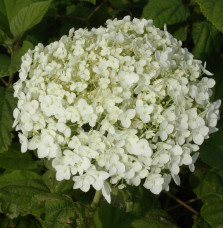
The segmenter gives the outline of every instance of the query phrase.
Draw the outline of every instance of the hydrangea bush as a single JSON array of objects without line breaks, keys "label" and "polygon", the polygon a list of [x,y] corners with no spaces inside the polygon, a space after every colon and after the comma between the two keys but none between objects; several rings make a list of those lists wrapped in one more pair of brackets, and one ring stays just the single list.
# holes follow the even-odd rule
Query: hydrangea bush
[{"label": "hydrangea bush", "polygon": [[94,28],[90,30],[84,29],[70,30],[69,35],[46,46],[39,44],[33,50],[29,50],[23,57],[19,75],[20,79],[14,84],[14,96],[18,98],[18,105],[14,112],[16,130],[19,131],[19,137],[22,147],[22,152],[29,150],[37,150],[38,157],[52,159],[52,164],[56,171],[56,177],[57,181],[73,179],[74,183],[73,188],[86,192],[92,187],[96,190],[101,190],[107,201],[111,201],[110,192],[113,185],[123,188],[127,185],[137,186],[141,184],[155,194],[159,194],[164,189],[168,191],[172,177],[176,184],[180,184],[179,172],[182,165],[188,165],[191,171],[194,171],[194,164],[198,156],[199,147],[210,134],[217,131],[216,125],[219,115],[220,100],[213,102],[209,101],[212,94],[211,88],[215,85],[215,81],[211,78],[212,74],[207,70],[200,60],[196,60],[186,48],[182,48],[182,42],[177,40],[164,28],[164,31],[154,26],[152,20],[136,19],[131,20],[128,15],[121,20],[108,20],[105,27]]}]

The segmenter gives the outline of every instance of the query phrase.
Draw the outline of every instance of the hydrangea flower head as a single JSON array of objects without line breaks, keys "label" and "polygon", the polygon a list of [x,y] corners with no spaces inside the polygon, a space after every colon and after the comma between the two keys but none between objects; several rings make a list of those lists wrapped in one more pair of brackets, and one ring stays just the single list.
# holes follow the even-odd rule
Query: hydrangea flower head
[{"label": "hydrangea flower head", "polygon": [[210,102],[211,90],[215,83],[210,72],[206,70],[201,61],[194,59],[192,54],[182,47],[181,41],[177,41],[171,34],[155,27],[152,20],[138,19],[131,20],[128,15],[121,20],[108,20],[105,27],[75,30],[71,29],[68,36],[64,36],[59,40],[44,47],[41,43],[37,45],[33,51],[29,50],[23,57],[19,75],[20,79],[14,84],[15,94],[18,99],[18,106],[14,111],[15,125],[22,145],[22,152],[29,150],[37,150],[38,157],[52,159],[52,164],[56,171],[57,181],[74,179],[74,188],[86,192],[91,188],[101,190],[107,201],[111,201],[110,194],[112,185],[119,185],[121,189],[127,185],[137,186],[141,184],[155,194],[159,194],[163,189],[168,190],[171,177],[178,185],[180,181],[179,174],[181,165],[188,165],[192,172],[198,155],[199,146],[208,138],[210,133],[217,131],[216,125],[219,118],[220,101]]}]

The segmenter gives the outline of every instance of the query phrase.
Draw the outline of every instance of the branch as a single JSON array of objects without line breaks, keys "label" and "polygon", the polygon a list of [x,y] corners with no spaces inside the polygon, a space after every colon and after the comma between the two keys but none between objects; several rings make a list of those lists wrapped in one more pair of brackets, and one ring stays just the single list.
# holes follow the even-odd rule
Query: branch
[{"label": "branch", "polygon": [[167,194],[169,196],[181,205],[189,210],[195,214],[199,214],[200,213],[188,205],[184,202],[179,199],[170,193],[169,192],[165,192],[165,194]]},{"label": "branch", "polygon": [[[170,207],[164,210],[169,211],[170,211],[175,209],[183,205],[179,204],[177,204],[177,205]],[[192,203],[197,201],[200,199],[195,198],[197,199],[192,199],[185,202],[185,204],[187,204]]]},{"label": "branch", "polygon": [[95,210],[97,207],[101,198],[102,193],[100,189],[99,191],[96,191],[95,195],[91,204],[91,208]]},{"label": "branch", "polygon": [[93,15],[95,13],[108,1],[106,0],[104,1],[94,9],[94,10],[88,17],[89,20]]},{"label": "branch", "polygon": [[0,78],[0,80],[7,88],[9,86],[7,82],[2,78]]}]

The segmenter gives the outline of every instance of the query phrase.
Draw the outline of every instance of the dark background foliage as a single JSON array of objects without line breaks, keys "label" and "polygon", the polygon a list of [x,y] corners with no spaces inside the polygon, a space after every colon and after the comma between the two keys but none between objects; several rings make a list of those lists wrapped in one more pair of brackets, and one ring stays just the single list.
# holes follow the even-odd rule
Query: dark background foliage
[{"label": "dark background foliage", "polygon": [[44,44],[57,40],[63,35],[68,33],[70,28],[89,28],[103,26],[107,19],[122,18],[126,15],[139,18],[153,19],[156,26],[162,28],[166,23],[168,31],[183,42],[183,46],[188,48],[196,58],[207,62],[207,69],[214,73],[216,84],[212,100],[223,98],[223,0],[50,0],[46,1],[32,0],[0,0],[0,228],[27,228],[38,228],[42,227],[49,228],[79,227],[116,228],[167,228],[178,227],[209,228],[223,228],[223,123],[221,119],[218,125],[219,131],[208,139],[200,149],[200,156],[196,164],[196,171],[191,174],[187,167],[181,167],[181,185],[177,186],[172,182],[169,192],[163,192],[157,197],[142,187],[129,187],[123,190],[113,189],[111,206],[102,199],[96,211],[92,210],[89,206],[94,195],[93,190],[85,194],[80,191],[72,189],[72,181],[57,182],[50,161],[37,159],[35,152],[21,153],[17,135],[12,128],[13,118],[12,113],[17,101],[13,97],[12,85],[18,78],[18,72],[21,62],[21,57],[28,49],[33,47],[40,42]]}]

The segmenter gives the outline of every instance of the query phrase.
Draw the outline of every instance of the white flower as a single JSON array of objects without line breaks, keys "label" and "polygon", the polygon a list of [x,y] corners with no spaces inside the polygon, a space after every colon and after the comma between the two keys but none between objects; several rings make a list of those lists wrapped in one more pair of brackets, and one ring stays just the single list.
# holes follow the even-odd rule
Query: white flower
[{"label": "white flower", "polygon": [[27,151],[28,147],[28,140],[23,134],[19,133],[18,137],[19,135],[19,140],[21,144],[21,152],[23,153]]},{"label": "white flower", "polygon": [[172,133],[174,128],[174,127],[173,125],[168,123],[168,121],[164,120],[160,125],[160,130],[159,134],[162,141],[165,141],[168,137],[168,135]]},{"label": "white flower", "polygon": [[138,82],[139,78],[139,77],[136,73],[130,72],[120,71],[118,74],[119,82],[120,80],[121,85],[125,88],[127,87],[128,88],[132,86],[134,84]]},{"label": "white flower", "polygon": [[56,167],[55,165],[56,173],[56,178],[58,181],[65,180],[63,179],[68,180],[69,180],[71,176],[70,169],[70,167],[66,165],[57,165]]},{"label": "white flower", "polygon": [[145,139],[140,139],[138,142],[133,144],[130,151],[128,151],[132,154],[137,155],[142,155],[150,157],[152,154],[152,150],[149,145],[148,141]]},{"label": "white flower", "polygon": [[131,124],[131,118],[132,120],[135,116],[136,112],[134,109],[128,109],[128,110],[122,113],[118,116],[118,118],[121,122],[122,126],[126,128],[129,128]]},{"label": "white flower", "polygon": [[136,106],[136,111],[140,118],[143,122],[144,123],[148,123],[150,120],[150,114],[151,114],[153,110],[153,106],[148,106],[148,105],[146,106]]},{"label": "white flower", "polygon": [[163,183],[164,183],[164,180],[160,174],[149,174],[149,175],[146,179],[145,183],[143,185],[145,188],[150,189],[151,192],[155,194],[159,194],[161,192]]},{"label": "white flower", "polygon": [[90,170],[88,170],[87,174],[92,175],[90,176],[94,177],[94,183],[93,181],[92,185],[97,191],[100,190],[101,190],[104,185],[104,181],[109,177],[109,174],[103,171],[98,171],[94,169]]},{"label": "white flower", "polygon": [[56,124],[56,126],[57,130],[65,135],[65,137],[70,137],[71,133],[71,129],[67,126],[65,125],[67,124],[61,123],[60,122]]},{"label": "white flower", "polygon": [[195,168],[194,164],[198,158],[199,156],[199,152],[196,152],[192,157],[192,162],[189,166],[189,167],[192,173],[193,171],[194,173]]},{"label": "white flower", "polygon": [[81,176],[77,176],[73,177],[74,185],[73,184],[73,189],[77,189],[80,188],[81,190],[85,192],[89,191],[90,187],[94,182],[95,181],[94,177],[93,177],[90,175],[85,174]]},{"label": "white flower", "polygon": [[205,126],[200,126],[202,127],[199,127],[193,130],[192,132],[192,136],[193,140],[197,145],[201,145],[203,142],[206,135],[207,137],[209,130],[209,128]]},{"label": "white flower", "polygon": [[102,193],[105,198],[109,204],[110,202],[111,204],[111,193],[110,195],[111,191],[111,187],[110,184],[106,181],[105,180],[102,188]]},{"label": "white flower", "polygon": [[86,100],[84,99],[80,99],[78,102],[78,109],[81,115],[81,116],[88,115],[93,113],[93,108],[89,105],[88,105]]},{"label": "white flower", "polygon": [[38,156],[39,158],[50,157],[50,158],[57,157],[57,155],[60,151],[60,149],[58,145],[54,143],[54,139],[53,136],[49,135],[44,135],[41,139],[37,150]]},{"label": "white flower", "polygon": [[111,189],[114,184],[122,188],[128,185],[138,186],[145,179],[144,187],[148,189],[155,194],[159,194],[162,189],[168,190],[172,178],[176,184],[180,184],[180,170],[182,165],[188,165],[191,171],[194,171],[194,165],[199,153],[193,154],[210,134],[217,131],[216,125],[220,117],[219,110],[222,101],[211,102],[212,89],[216,82],[208,77],[201,78],[203,74],[212,75],[200,61],[195,59],[191,53],[165,29],[161,30],[155,27],[152,20],[140,19],[132,19],[128,16],[120,20],[108,20],[105,27],[86,29],[70,30],[69,35],[47,45],[38,44],[33,50],[29,50],[23,57],[18,81],[14,85],[14,95],[18,100],[18,104],[13,113],[14,119],[13,127],[19,132],[19,140],[21,144],[21,153],[30,150],[37,150],[38,158],[52,159],[52,165],[55,169],[57,181],[67,180],[71,178],[75,181],[74,188],[87,192],[91,187],[102,192],[107,201],[111,203]]}]

